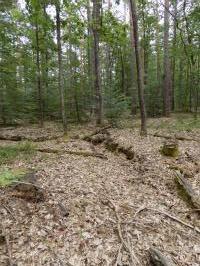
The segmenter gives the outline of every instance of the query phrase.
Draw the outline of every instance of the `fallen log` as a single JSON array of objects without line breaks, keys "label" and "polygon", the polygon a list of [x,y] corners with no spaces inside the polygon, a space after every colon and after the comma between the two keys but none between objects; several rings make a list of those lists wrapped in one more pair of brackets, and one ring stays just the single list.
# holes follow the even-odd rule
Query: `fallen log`
[{"label": "fallen log", "polygon": [[176,176],[176,180],[183,191],[185,195],[189,200],[195,208],[199,209],[200,207],[200,197],[192,187],[190,183],[178,172],[177,171],[175,172]]},{"label": "fallen log", "polygon": [[91,152],[87,151],[77,151],[63,150],[47,148],[36,148],[36,151],[46,153],[63,154],[68,154],[80,156],[89,157],[95,157],[103,159],[107,159],[107,158],[104,154],[100,153]]},{"label": "fallen log", "polygon": [[0,135],[0,140],[15,141],[26,141],[24,140],[35,142],[40,142],[50,140],[55,140],[62,137],[63,136],[40,136],[35,138],[23,136],[21,135],[8,136]]},{"label": "fallen log", "polygon": [[152,246],[149,250],[151,258],[151,263],[152,261],[153,265],[158,266],[176,266],[176,264],[174,263],[170,257],[166,256],[157,249],[153,247]]},{"label": "fallen log", "polygon": [[175,139],[183,141],[193,141],[200,142],[200,139],[195,139],[184,136],[178,135],[175,134],[174,136],[159,134],[160,133],[149,134],[151,133],[147,134],[151,136],[158,137],[168,139]]},{"label": "fallen log", "polygon": [[22,136],[6,136],[0,135],[0,140],[16,141],[22,141],[23,140]]}]

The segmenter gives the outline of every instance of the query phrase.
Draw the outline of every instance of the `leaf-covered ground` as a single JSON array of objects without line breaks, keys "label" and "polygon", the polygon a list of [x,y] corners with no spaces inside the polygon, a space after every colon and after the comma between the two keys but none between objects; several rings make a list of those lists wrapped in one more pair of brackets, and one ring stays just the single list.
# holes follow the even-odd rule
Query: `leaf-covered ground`
[{"label": "leaf-covered ground", "polygon": [[[182,135],[195,139],[195,141],[179,141],[180,153],[179,158],[172,158],[164,157],[159,151],[164,139],[150,135],[145,138],[141,138],[137,129],[130,128],[124,129],[109,129],[111,136],[124,146],[132,146],[136,155],[133,160],[127,160],[124,155],[110,152],[102,144],[95,146],[81,139],[82,135],[91,133],[94,129],[90,126],[71,130],[69,137],[64,137],[54,140],[49,140],[36,144],[40,147],[58,148],[63,150],[86,151],[104,153],[108,159],[65,154],[49,154],[37,152],[33,157],[26,160],[18,158],[12,163],[3,167],[11,168],[22,167],[33,168],[37,171],[38,183],[45,191],[45,201],[37,203],[29,202],[13,196],[4,188],[0,190],[0,227],[7,238],[7,245],[4,243],[0,244],[0,265],[7,265],[9,249],[12,260],[17,266],[40,265],[69,265],[74,266],[91,265],[117,265],[121,266],[132,265],[130,254],[124,247],[121,242],[118,229],[120,225],[122,235],[124,240],[131,250],[135,260],[135,265],[151,265],[149,261],[149,247],[153,246],[172,258],[177,265],[186,266],[200,266],[200,233],[160,213],[165,212],[195,227],[200,228],[199,212],[192,211],[192,207],[180,194],[174,181],[174,166],[179,167],[187,173],[189,181],[200,196],[200,143],[200,130],[182,131]],[[39,132],[39,128],[3,129],[8,134],[19,134],[22,130],[24,134],[42,134],[46,131]],[[158,131],[163,134],[174,134],[165,127],[161,128],[159,120],[151,120],[154,126],[157,122],[158,127],[150,127],[149,133],[153,134]],[[10,145],[11,141],[1,141],[0,145]],[[49,129],[48,134],[53,134],[54,132]],[[179,127],[175,132],[180,131]]]}]

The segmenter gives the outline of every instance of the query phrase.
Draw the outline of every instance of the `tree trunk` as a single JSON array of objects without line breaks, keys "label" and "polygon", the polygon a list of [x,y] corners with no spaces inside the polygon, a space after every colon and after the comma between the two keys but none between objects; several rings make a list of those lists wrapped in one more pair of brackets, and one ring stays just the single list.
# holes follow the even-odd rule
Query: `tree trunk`
[{"label": "tree trunk", "polygon": [[93,107],[94,101],[94,92],[93,69],[92,67],[93,63],[93,55],[92,46],[93,48],[92,39],[92,22],[91,11],[90,0],[87,0],[87,24],[88,22],[87,31],[88,36],[87,41],[87,48],[88,66],[88,84],[90,89],[91,87],[90,94],[90,115],[92,116],[94,113],[94,105]]},{"label": "tree trunk", "polygon": [[97,125],[101,125],[102,123],[102,97],[101,93],[100,76],[99,56],[99,36],[100,20],[101,0],[93,0],[93,21],[92,25],[93,39],[93,60],[94,82],[95,93],[96,107],[96,123]]},{"label": "tree trunk", "polygon": [[174,14],[173,31],[173,51],[172,68],[172,109],[174,112],[175,106],[175,79],[176,63],[176,58],[175,54],[176,44],[177,31],[176,33],[177,26],[176,23],[177,18],[176,20],[177,14],[177,0],[175,0],[174,3]]},{"label": "tree trunk", "polygon": [[63,70],[62,61],[62,53],[61,42],[61,38],[60,13],[60,7],[58,3],[56,6],[56,23],[57,41],[57,46],[58,64],[58,85],[60,96],[61,113],[62,115],[63,129],[65,133],[67,130],[67,124],[65,107],[64,90]]},{"label": "tree trunk", "polygon": [[164,115],[168,117],[170,116],[171,108],[171,80],[170,69],[169,50],[169,0],[165,0],[164,15],[164,82],[163,86],[164,92],[163,94],[164,98]]},{"label": "tree trunk", "polygon": [[135,46],[133,49],[135,48],[136,63],[137,71],[137,75],[138,91],[140,107],[141,119],[141,133],[142,135],[146,135],[147,134],[146,123],[146,114],[144,96],[144,82],[142,74],[142,69],[141,62],[139,54],[139,50],[138,31],[138,23],[137,18],[136,5],[135,0],[130,0],[130,9],[132,22],[134,33],[133,31]]},{"label": "tree trunk", "polygon": [[39,122],[41,127],[43,127],[44,121],[43,98],[42,86],[41,79],[41,74],[40,59],[39,42],[39,29],[37,21],[35,27],[36,27],[35,31],[36,41],[36,58],[37,76],[37,80],[38,98],[39,116]]}]

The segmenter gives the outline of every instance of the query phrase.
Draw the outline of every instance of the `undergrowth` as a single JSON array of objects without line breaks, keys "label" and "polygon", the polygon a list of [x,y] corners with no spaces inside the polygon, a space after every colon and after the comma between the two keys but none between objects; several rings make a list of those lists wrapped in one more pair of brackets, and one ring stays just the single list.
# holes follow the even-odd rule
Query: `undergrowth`
[{"label": "undergrowth", "polygon": [[35,148],[33,144],[29,142],[25,142],[18,144],[14,145],[4,146],[0,146],[0,166],[4,164],[9,163],[13,161],[17,158],[24,157],[26,156],[26,158],[34,154]]},{"label": "undergrowth", "polygon": [[15,181],[17,181],[21,179],[27,172],[27,170],[22,168],[19,168],[15,169],[11,169],[13,170],[5,169],[0,172],[0,187],[4,187],[9,185]]}]

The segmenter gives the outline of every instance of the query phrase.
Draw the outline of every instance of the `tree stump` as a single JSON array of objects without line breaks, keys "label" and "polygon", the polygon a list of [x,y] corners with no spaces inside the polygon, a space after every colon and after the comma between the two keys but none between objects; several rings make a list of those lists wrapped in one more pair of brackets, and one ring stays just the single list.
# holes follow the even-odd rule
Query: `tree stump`
[{"label": "tree stump", "polygon": [[44,196],[44,190],[40,187],[37,184],[37,178],[35,172],[27,172],[21,179],[20,177],[20,181],[14,181],[11,186],[12,195],[16,197],[24,199],[28,201],[37,202],[44,201],[45,197]]},{"label": "tree stump", "polygon": [[161,149],[161,153],[166,156],[173,157],[177,157],[179,154],[179,150],[178,141],[176,140],[171,139],[171,140],[166,141],[163,145]]}]

